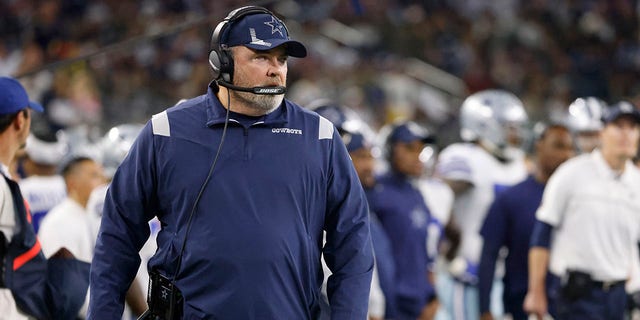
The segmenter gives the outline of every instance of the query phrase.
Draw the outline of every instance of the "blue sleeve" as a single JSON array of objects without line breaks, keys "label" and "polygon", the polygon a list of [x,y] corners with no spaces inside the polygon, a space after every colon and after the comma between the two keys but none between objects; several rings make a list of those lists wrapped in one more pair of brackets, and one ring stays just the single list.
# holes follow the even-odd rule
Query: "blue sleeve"
[{"label": "blue sleeve", "polygon": [[480,310],[481,313],[488,312],[490,304],[491,291],[494,278],[496,261],[500,249],[505,243],[506,239],[508,214],[502,197],[498,197],[491,206],[484,222],[480,233],[483,237],[483,246],[479,264],[478,277],[478,283]]},{"label": "blue sleeve", "polygon": [[368,208],[366,197],[349,156],[339,136],[334,132],[332,147],[332,157],[329,172],[327,211],[325,221],[326,243],[323,249],[325,260],[332,273],[327,282],[327,292],[331,309],[331,319],[367,319],[369,293],[374,261],[369,227]]},{"label": "blue sleeve", "polygon": [[531,237],[530,247],[541,247],[549,249],[550,245],[551,232],[553,227],[549,224],[536,219],[534,226]]},{"label": "blue sleeve", "polygon": [[106,196],[102,219],[91,267],[90,282],[90,297],[88,319],[120,319],[123,313],[125,294],[135,277],[141,261],[138,253],[150,234],[148,222],[155,214],[156,210],[152,204],[156,203],[155,199],[154,186],[155,177],[153,138],[150,124],[147,124],[114,176]]}]

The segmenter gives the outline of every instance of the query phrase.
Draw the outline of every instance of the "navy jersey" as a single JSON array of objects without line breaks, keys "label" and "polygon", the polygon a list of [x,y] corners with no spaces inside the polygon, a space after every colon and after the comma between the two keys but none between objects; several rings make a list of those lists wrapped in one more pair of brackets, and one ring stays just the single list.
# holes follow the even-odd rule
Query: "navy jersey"
[{"label": "navy jersey", "polygon": [[[285,100],[279,108],[250,124],[232,114],[215,169],[195,210],[176,283],[185,298],[184,317],[227,319],[312,319],[317,311],[323,277],[320,257],[323,253],[333,273],[328,281],[328,293],[333,319],[365,319],[373,262],[369,229],[367,201],[344,144],[328,120]],[[90,318],[99,319],[116,319],[122,314],[124,295],[137,270],[140,259],[137,253],[149,236],[148,221],[156,215],[163,226],[157,236],[158,249],[148,265],[169,277],[174,274],[192,208],[221,142],[226,113],[211,88],[207,94],[184,102],[153,117],[143,130],[115,175],[107,196],[91,274]],[[327,231],[326,244],[322,247],[323,229]]]},{"label": "navy jersey", "polygon": [[419,315],[422,308],[435,294],[434,288],[428,281],[428,267],[430,262],[426,247],[427,237],[427,229],[430,213],[420,191],[405,177],[390,172],[377,179],[377,184],[369,197],[371,208],[380,221],[391,243],[395,267],[394,283],[395,305],[398,312],[411,313],[415,316]]}]

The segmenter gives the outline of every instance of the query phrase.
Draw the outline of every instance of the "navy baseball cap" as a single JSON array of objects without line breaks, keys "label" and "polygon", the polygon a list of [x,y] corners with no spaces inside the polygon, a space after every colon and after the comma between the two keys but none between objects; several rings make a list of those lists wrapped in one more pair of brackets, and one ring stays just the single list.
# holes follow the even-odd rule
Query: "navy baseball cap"
[{"label": "navy baseball cap", "polygon": [[230,47],[241,45],[256,50],[269,50],[284,44],[286,48],[287,55],[300,58],[306,57],[307,53],[306,47],[300,42],[290,39],[285,26],[278,18],[266,13],[260,13],[247,15],[236,21],[230,26],[226,39],[223,43]]},{"label": "navy baseball cap", "polygon": [[395,126],[392,130],[389,135],[388,140],[391,143],[401,142],[406,143],[410,143],[414,141],[420,141],[426,144],[435,143],[435,137],[429,133],[426,129],[411,121]]},{"label": "navy baseball cap", "polygon": [[362,148],[371,148],[371,145],[362,133],[356,132],[347,132],[342,135],[342,139],[349,153],[358,150]]},{"label": "navy baseball cap", "polygon": [[42,112],[44,111],[43,107],[39,104],[29,100],[28,96],[23,86],[18,81],[13,78],[7,77],[0,77],[0,115],[12,114],[17,112],[26,108],[30,108],[35,111]]},{"label": "navy baseball cap", "polygon": [[633,119],[636,123],[640,124],[640,112],[631,102],[625,101],[621,101],[610,106],[604,110],[602,120],[606,124],[612,122],[623,116],[627,116]]}]

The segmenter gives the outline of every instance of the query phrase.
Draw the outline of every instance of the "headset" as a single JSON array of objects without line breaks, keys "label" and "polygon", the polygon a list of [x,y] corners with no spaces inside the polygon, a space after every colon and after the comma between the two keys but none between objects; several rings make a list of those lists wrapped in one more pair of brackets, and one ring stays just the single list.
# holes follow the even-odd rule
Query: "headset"
[{"label": "headset", "polygon": [[257,94],[285,94],[286,88],[281,86],[271,87],[254,87],[250,88],[240,87],[232,85],[234,69],[234,62],[229,48],[222,39],[228,32],[229,27],[236,21],[248,15],[261,14],[268,14],[275,18],[284,28],[288,36],[289,32],[285,24],[270,11],[262,7],[256,6],[246,6],[231,11],[224,20],[219,23],[214,30],[211,40],[211,50],[209,56],[209,63],[213,71],[214,78],[221,85],[228,88],[239,91],[250,92]]}]

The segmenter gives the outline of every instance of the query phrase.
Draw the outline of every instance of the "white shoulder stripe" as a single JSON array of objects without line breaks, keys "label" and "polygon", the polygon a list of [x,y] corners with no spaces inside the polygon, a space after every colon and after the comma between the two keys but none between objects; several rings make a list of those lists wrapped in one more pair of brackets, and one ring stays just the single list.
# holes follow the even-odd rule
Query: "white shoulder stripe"
[{"label": "white shoulder stripe", "polygon": [[324,139],[332,139],[333,135],[334,126],[333,125],[330,121],[325,118],[321,116],[319,116],[319,140]]},{"label": "white shoulder stripe", "polygon": [[156,135],[165,136],[170,137],[170,127],[168,119],[167,111],[163,111],[163,112],[153,115],[151,121],[152,122],[153,134]]}]

